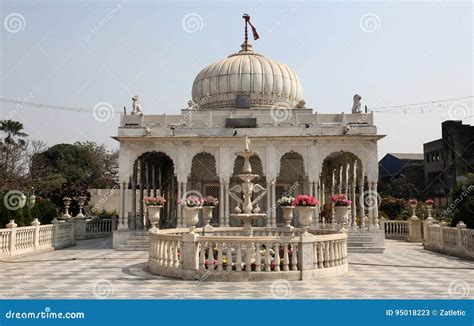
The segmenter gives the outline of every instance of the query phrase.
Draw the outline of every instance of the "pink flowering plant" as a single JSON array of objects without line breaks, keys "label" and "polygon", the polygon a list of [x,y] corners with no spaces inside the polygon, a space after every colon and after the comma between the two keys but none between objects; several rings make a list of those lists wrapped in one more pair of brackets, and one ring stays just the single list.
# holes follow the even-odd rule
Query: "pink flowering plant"
[{"label": "pink flowering plant", "polygon": [[331,195],[331,200],[334,204],[334,206],[350,206],[352,202],[352,201],[346,198],[348,197],[344,194],[336,194],[332,196]]},{"label": "pink flowering plant", "polygon": [[202,199],[202,206],[217,206],[219,203],[218,198],[216,198],[212,196],[208,196]]},{"label": "pink flowering plant", "polygon": [[166,203],[166,199],[163,197],[161,196],[157,196],[159,197],[145,197],[143,200],[143,201],[146,206],[162,206]]},{"label": "pink flowering plant", "polygon": [[413,198],[409,200],[409,204],[412,205],[417,205],[417,200]]},{"label": "pink flowering plant", "polygon": [[426,200],[425,203],[426,205],[431,206],[434,204],[434,200],[430,198]]},{"label": "pink flowering plant", "polygon": [[195,195],[191,195],[189,196],[183,200],[179,200],[178,203],[179,205],[187,207],[201,207],[203,203],[203,199]]},{"label": "pink flowering plant", "polygon": [[315,206],[320,203],[316,199],[315,197],[307,195],[298,195],[293,201],[293,206]]}]

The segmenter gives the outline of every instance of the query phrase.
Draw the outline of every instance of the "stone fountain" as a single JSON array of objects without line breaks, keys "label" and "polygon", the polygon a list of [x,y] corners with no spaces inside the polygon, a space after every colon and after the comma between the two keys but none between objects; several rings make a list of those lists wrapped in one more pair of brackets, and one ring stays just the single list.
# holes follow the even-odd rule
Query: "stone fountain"
[{"label": "stone fountain", "polygon": [[149,259],[148,266],[151,273],[163,276],[190,280],[235,281],[272,281],[279,279],[293,281],[340,275],[348,271],[347,248],[347,234],[333,230],[312,230],[308,232],[307,228],[288,228],[251,226],[254,222],[266,218],[266,214],[261,213],[258,203],[268,191],[254,182],[260,176],[252,173],[250,158],[258,153],[249,149],[250,141],[246,135],[244,150],[235,154],[244,158],[242,173],[238,175],[241,182],[228,190],[228,194],[237,202],[235,213],[229,215],[243,222],[243,227],[216,227],[206,232],[205,236],[199,234],[203,229],[189,231],[185,229],[163,229],[157,233],[149,230]]},{"label": "stone fountain", "polygon": [[[229,215],[243,222],[243,235],[249,236],[253,236],[253,230],[252,223],[263,218],[266,218],[266,214],[260,213],[260,209],[258,203],[267,192],[267,190],[258,184],[254,184],[254,181],[260,176],[252,173],[252,168],[250,162],[251,157],[258,154],[258,152],[250,150],[250,139],[245,135],[245,149],[236,153],[237,156],[243,157],[244,161],[242,172],[238,176],[242,182],[229,189],[229,195],[238,203],[234,210],[235,213]],[[259,194],[254,198],[254,194]]]}]

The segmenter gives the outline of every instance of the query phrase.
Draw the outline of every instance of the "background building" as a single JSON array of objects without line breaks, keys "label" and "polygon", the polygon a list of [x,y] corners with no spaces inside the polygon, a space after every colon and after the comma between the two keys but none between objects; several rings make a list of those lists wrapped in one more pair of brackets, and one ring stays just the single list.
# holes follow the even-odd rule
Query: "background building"
[{"label": "background building", "polygon": [[466,125],[462,124],[462,121],[446,121],[442,123],[442,138],[424,144],[424,150],[425,190],[426,194],[438,200],[441,205],[446,204],[449,192],[456,183],[465,180],[467,173],[474,173],[474,126]]},{"label": "background building", "polygon": [[396,178],[402,175],[419,190],[424,190],[424,164],[423,160],[424,158],[423,154],[413,153],[387,153],[379,162],[379,179],[382,181],[388,181],[393,178]]}]

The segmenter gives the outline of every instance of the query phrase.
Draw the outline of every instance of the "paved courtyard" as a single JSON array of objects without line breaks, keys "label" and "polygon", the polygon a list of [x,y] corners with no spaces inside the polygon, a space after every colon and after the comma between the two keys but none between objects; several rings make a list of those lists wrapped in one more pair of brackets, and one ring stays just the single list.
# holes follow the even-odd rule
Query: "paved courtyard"
[{"label": "paved courtyard", "polygon": [[231,283],[188,281],[160,277],[147,272],[147,252],[119,252],[111,249],[111,239],[80,240],[75,247],[32,255],[2,259],[0,263],[0,271],[1,277],[0,298],[125,298],[148,299],[154,298],[173,299],[190,298],[224,299],[302,298],[339,299],[347,298],[362,299],[373,298],[427,299],[474,298],[474,262],[422,250],[422,245],[392,240],[386,240],[386,250],[384,254],[349,254],[349,273],[342,276],[311,281],[288,282],[284,281],[250,283],[236,282]]}]

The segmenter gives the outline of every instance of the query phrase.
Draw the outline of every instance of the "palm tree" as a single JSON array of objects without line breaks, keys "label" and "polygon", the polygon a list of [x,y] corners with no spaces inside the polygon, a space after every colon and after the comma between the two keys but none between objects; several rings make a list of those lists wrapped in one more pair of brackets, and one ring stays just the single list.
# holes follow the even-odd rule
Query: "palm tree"
[{"label": "palm tree", "polygon": [[2,120],[0,123],[0,131],[4,133],[5,137],[0,142],[0,146],[5,155],[5,163],[4,168],[6,173],[8,169],[8,165],[10,154],[12,149],[16,147],[21,147],[26,145],[26,140],[22,139],[29,135],[23,132],[24,128],[23,124],[17,121],[11,120]]}]

